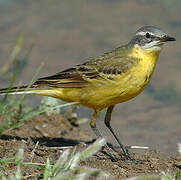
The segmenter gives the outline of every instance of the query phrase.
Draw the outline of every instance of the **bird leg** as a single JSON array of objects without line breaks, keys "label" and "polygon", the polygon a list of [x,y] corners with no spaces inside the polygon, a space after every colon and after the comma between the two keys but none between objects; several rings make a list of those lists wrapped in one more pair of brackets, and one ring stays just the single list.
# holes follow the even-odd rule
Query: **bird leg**
[{"label": "bird leg", "polygon": [[[112,112],[113,112],[114,106],[109,106],[107,109],[107,111],[105,117],[104,122],[107,127],[111,132],[120,146],[123,152],[127,159],[134,160],[133,156],[132,158],[128,150],[121,142],[118,137],[113,130],[110,124]],[[111,148],[115,150],[113,147]]]},{"label": "bird leg", "polygon": [[[96,121],[100,113],[100,111],[96,111],[96,109],[92,117],[90,124],[90,126],[93,131],[98,138],[102,138],[102,136],[100,132],[96,126]],[[116,161],[120,159],[118,158],[117,158],[110,147],[106,144],[105,147],[107,151],[108,154],[113,161]]]}]

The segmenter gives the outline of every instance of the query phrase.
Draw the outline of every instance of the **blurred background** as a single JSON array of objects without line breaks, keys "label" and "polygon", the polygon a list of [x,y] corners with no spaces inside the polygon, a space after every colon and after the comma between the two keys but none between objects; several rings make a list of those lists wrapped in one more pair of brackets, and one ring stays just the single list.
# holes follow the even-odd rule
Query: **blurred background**
[{"label": "blurred background", "polygon": [[[38,77],[50,75],[76,64],[82,63],[92,57],[97,56],[128,42],[136,30],[142,26],[147,25],[151,25],[158,26],[171,36],[176,37],[177,41],[166,45],[161,54],[154,74],[150,84],[143,93],[131,101],[117,105],[113,114],[111,123],[125,145],[144,145],[168,153],[177,153],[177,143],[181,141],[181,83],[180,79],[181,73],[181,0],[154,0],[150,1],[146,0],[98,0],[52,0],[0,0],[0,68],[1,72],[0,79],[0,89],[9,85],[10,78],[7,74],[12,72],[11,63],[11,57],[13,50],[16,52],[16,66],[19,71],[15,84],[17,85],[21,82],[23,84],[29,83],[40,65],[43,63],[43,67],[40,71]],[[99,126],[110,141],[114,140],[103,124],[103,112],[98,123]],[[78,109],[79,117],[90,117],[93,111],[81,107]],[[33,100],[33,104],[37,105],[41,98],[37,96],[30,96]],[[88,124],[81,127],[87,130],[91,132]],[[13,48],[18,44],[20,45],[16,49]],[[21,47],[21,51],[17,49]]]}]

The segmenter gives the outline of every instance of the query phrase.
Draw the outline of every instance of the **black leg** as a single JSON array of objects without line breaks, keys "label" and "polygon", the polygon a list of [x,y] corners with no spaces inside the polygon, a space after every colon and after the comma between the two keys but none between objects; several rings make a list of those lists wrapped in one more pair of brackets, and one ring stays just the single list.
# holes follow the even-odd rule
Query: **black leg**
[{"label": "black leg", "polygon": [[[92,117],[90,124],[90,126],[93,131],[98,138],[102,138],[102,136],[99,130],[96,126],[96,121],[100,113],[100,111],[96,111],[96,109]],[[111,148],[106,144],[105,147],[107,151],[109,156],[110,156],[113,161],[115,161],[119,160],[114,154]]]},{"label": "black leg", "polygon": [[125,147],[121,142],[118,137],[113,130],[110,124],[112,112],[113,112],[114,106],[111,106],[107,108],[107,110],[104,121],[105,123],[105,124],[111,132],[120,146],[123,152],[127,159],[129,159],[133,160],[134,158],[131,157],[127,148],[125,148]]}]

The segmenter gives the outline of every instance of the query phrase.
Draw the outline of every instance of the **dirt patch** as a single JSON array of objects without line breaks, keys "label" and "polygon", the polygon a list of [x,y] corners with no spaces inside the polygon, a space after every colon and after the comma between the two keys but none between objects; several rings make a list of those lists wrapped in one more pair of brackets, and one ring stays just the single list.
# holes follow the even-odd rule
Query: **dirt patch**
[{"label": "dirt patch", "polygon": [[[56,115],[49,117],[45,115],[41,115],[26,122],[25,125],[19,128],[7,131],[0,138],[0,158],[11,157],[15,156],[19,147],[24,143],[25,155],[25,161],[27,162],[46,163],[47,158],[49,157],[52,164],[60,156],[63,151],[62,147],[77,146],[77,150],[82,150],[86,148],[81,142],[91,142],[92,138],[91,135],[77,127],[72,126],[69,122],[63,119],[61,115]],[[181,156],[170,157],[166,154],[161,153],[156,151],[149,151],[151,152],[137,153],[132,153],[135,158],[142,161],[138,163],[122,160],[113,163],[110,159],[101,159],[100,157],[96,156],[90,158],[85,161],[81,162],[81,165],[84,166],[101,169],[109,173],[112,178],[110,179],[126,179],[124,178],[145,174],[157,174],[163,171],[172,175],[174,175],[179,169],[175,166],[181,164]],[[38,176],[40,180],[41,178],[42,171],[36,168],[30,167],[22,167],[22,173],[25,179],[30,179]],[[15,173],[16,169],[15,165],[10,164],[6,166],[6,175],[13,174]],[[100,151],[97,155],[103,155]],[[36,149],[34,151],[35,145]]]}]

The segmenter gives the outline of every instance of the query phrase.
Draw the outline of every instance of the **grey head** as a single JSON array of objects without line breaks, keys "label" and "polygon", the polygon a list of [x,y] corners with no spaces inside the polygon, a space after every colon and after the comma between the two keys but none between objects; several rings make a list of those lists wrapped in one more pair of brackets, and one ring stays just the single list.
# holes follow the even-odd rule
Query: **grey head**
[{"label": "grey head", "polygon": [[170,36],[165,33],[159,28],[152,26],[144,26],[135,32],[135,33],[132,39],[129,44],[135,47],[137,47],[146,50],[160,50],[163,44],[169,41],[176,41],[176,39]]}]

